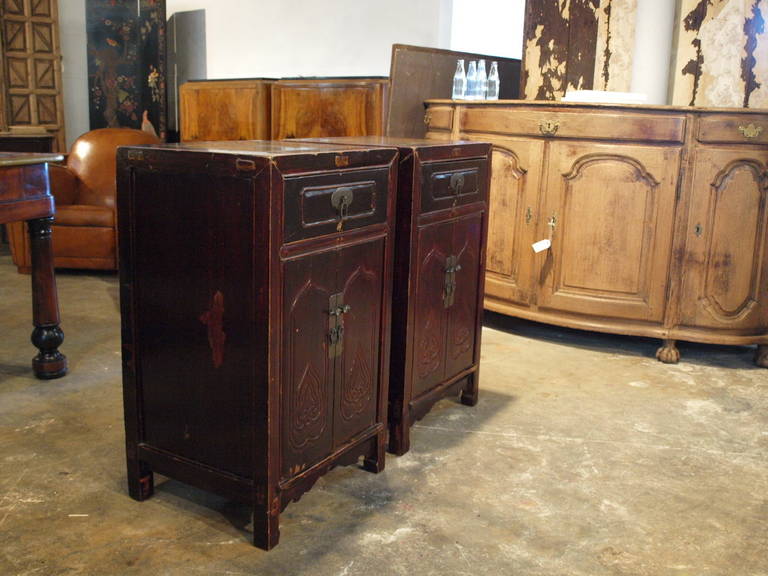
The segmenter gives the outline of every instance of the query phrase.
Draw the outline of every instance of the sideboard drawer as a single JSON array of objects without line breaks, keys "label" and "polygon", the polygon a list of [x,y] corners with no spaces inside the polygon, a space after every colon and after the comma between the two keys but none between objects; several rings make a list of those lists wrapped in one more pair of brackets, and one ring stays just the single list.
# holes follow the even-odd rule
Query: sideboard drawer
[{"label": "sideboard drawer", "polygon": [[386,221],[388,180],[388,168],[378,168],[370,170],[301,175],[286,178],[284,197],[284,242],[288,243],[308,238],[359,228]]},{"label": "sideboard drawer", "polygon": [[421,173],[421,213],[427,213],[435,210],[448,209],[456,206],[469,204],[486,199],[483,188],[488,178],[488,162],[484,159],[474,159],[472,160],[423,163]]},{"label": "sideboard drawer", "polygon": [[685,131],[685,116],[679,115],[632,113],[633,112],[581,108],[571,111],[564,109],[552,110],[533,108],[524,108],[482,107],[474,106],[461,109],[461,132],[497,133],[507,135],[534,136],[631,141],[683,142]]},{"label": "sideboard drawer", "polygon": [[747,115],[743,114],[713,114],[702,116],[699,123],[698,132],[698,140],[707,143],[735,143],[758,144],[768,144],[768,115],[762,114]]},{"label": "sideboard drawer", "polygon": [[449,131],[452,129],[453,121],[453,116],[454,108],[447,106],[430,106],[424,117],[424,121],[428,128],[434,130],[444,130]]}]

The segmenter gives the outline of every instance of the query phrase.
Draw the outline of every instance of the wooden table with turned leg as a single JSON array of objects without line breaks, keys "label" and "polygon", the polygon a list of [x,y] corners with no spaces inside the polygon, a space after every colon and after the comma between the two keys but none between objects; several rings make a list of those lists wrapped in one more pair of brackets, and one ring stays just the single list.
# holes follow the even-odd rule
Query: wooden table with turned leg
[{"label": "wooden table with turned leg", "polygon": [[35,375],[42,379],[51,379],[63,376],[67,373],[67,359],[58,349],[64,337],[61,329],[52,253],[51,228],[55,211],[54,200],[50,193],[47,162],[60,162],[64,157],[57,154],[29,153],[0,153],[0,224],[18,221],[26,221],[29,229],[32,263],[33,330],[31,340],[39,351],[32,362]]}]

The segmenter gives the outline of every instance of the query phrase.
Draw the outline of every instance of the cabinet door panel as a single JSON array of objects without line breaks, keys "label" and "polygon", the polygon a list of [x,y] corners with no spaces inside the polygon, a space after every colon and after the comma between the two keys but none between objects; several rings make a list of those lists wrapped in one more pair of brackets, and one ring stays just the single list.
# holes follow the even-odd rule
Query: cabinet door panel
[{"label": "cabinet door panel", "polygon": [[490,297],[520,305],[528,305],[531,301],[531,269],[533,254],[530,245],[535,241],[534,234],[537,217],[537,209],[532,200],[538,193],[544,142],[532,141],[495,140],[493,150],[490,192],[485,294]]},{"label": "cabinet door panel", "polygon": [[334,430],[334,444],[337,448],[346,440],[374,424],[376,414],[380,359],[380,340],[383,291],[384,239],[374,241],[343,249],[339,255],[338,291],[343,293],[343,301],[350,309],[342,315],[344,330],[342,340],[343,351],[336,359]]},{"label": "cabinet door panel", "polygon": [[685,271],[681,307],[681,322],[686,325],[705,326],[738,330],[765,328],[768,324],[768,310],[759,302],[766,302],[768,297],[766,240],[768,180],[768,152],[735,151],[712,149],[700,149],[696,153],[686,244]]},{"label": "cabinet door panel", "polygon": [[282,477],[289,477],[318,461],[331,452],[333,428],[332,422],[333,406],[333,361],[328,352],[329,299],[335,288],[337,252],[333,251],[309,256],[286,262],[284,266],[282,369],[283,374],[282,395],[282,455]]},{"label": "cabinet door panel", "polygon": [[543,221],[539,228],[541,236],[552,235],[552,248],[546,254],[542,270],[539,306],[582,314],[614,317],[657,322],[662,321],[671,249],[676,182],[680,158],[679,148],[587,144],[552,143]]},{"label": "cabinet door panel", "polygon": [[446,259],[452,252],[452,232],[453,222],[442,222],[419,228],[415,278],[417,289],[415,297],[413,363],[413,397],[427,391],[442,381],[445,373],[445,346],[447,327],[447,317],[444,304]]},{"label": "cabinet door panel", "polygon": [[475,352],[478,306],[478,293],[480,281],[480,254],[482,235],[483,214],[479,213],[455,222],[453,232],[453,254],[457,256],[457,262],[462,268],[455,273],[456,285],[453,305],[448,308],[446,352],[446,377],[451,377],[472,365],[475,357]]}]

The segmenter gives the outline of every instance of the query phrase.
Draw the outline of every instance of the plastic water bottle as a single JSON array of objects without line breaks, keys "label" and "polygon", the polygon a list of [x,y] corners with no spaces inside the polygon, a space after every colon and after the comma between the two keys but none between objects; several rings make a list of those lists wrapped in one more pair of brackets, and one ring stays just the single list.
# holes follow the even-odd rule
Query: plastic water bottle
[{"label": "plastic water bottle", "polygon": [[487,84],[487,93],[486,98],[489,100],[498,100],[499,96],[499,81],[498,66],[496,61],[493,61],[488,75]]},{"label": "plastic water bottle", "polygon": [[453,81],[452,99],[457,100],[465,99],[466,95],[467,79],[464,69],[464,59],[458,59],[456,70]]},{"label": "plastic water bottle", "polygon": [[470,100],[476,99],[477,87],[477,65],[476,61],[470,61],[468,67],[466,79],[466,86],[465,99]]},{"label": "plastic water bottle", "polygon": [[477,72],[476,91],[475,100],[482,100],[486,99],[487,85],[488,85],[486,72],[485,65],[485,60],[481,59],[478,63]]}]

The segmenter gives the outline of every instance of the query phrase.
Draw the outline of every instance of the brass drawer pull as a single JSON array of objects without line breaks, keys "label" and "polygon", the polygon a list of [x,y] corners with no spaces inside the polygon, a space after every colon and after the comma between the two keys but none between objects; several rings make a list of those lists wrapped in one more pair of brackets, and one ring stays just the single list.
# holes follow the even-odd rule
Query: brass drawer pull
[{"label": "brass drawer pull", "polygon": [[549,137],[554,136],[557,132],[559,128],[560,124],[558,121],[547,120],[539,122],[539,129],[542,134]]},{"label": "brass drawer pull", "polygon": [[423,121],[426,126],[429,126],[431,122],[431,116],[427,111],[424,116]]},{"label": "brass drawer pull", "polygon": [[526,224],[530,224],[532,220],[532,209],[529,207],[527,207],[525,215],[525,222]]},{"label": "brass drawer pull", "polygon": [[334,191],[331,196],[331,205],[338,211],[339,219],[337,226],[337,231],[342,231],[345,219],[347,218],[349,206],[352,204],[354,194],[352,189],[347,187],[341,187]]},{"label": "brass drawer pull", "polygon": [[758,136],[763,130],[762,126],[756,125],[751,123],[746,126],[739,126],[738,129],[746,139],[753,139],[758,137]]}]

